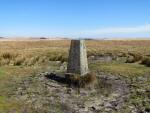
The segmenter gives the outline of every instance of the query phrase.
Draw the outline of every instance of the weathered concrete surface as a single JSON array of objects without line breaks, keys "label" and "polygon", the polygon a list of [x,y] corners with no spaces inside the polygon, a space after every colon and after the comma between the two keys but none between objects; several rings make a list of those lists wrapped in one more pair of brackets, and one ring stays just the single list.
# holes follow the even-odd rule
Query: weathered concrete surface
[{"label": "weathered concrete surface", "polygon": [[67,73],[76,73],[82,75],[84,75],[88,73],[88,69],[87,54],[86,50],[85,41],[83,40],[72,40],[71,43],[69,54],[68,64],[67,69]]}]

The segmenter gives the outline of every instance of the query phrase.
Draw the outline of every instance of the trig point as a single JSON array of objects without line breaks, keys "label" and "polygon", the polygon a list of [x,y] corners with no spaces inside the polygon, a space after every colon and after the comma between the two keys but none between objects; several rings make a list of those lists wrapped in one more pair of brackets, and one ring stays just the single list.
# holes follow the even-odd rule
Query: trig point
[{"label": "trig point", "polygon": [[67,69],[67,73],[73,73],[77,74],[84,75],[88,73],[88,66],[87,57],[87,53],[86,49],[85,42],[84,40],[71,40],[70,50],[69,53],[69,57]]}]

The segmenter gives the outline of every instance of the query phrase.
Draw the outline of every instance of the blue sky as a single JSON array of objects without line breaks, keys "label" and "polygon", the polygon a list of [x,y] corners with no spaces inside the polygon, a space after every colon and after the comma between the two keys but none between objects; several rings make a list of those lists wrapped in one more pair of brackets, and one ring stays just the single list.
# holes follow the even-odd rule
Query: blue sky
[{"label": "blue sky", "polygon": [[0,0],[0,36],[7,36],[11,37],[20,36],[28,37],[29,36],[35,37],[36,36],[59,36],[64,37],[62,36],[73,37],[92,37],[96,38],[111,37],[150,37],[150,0]]}]

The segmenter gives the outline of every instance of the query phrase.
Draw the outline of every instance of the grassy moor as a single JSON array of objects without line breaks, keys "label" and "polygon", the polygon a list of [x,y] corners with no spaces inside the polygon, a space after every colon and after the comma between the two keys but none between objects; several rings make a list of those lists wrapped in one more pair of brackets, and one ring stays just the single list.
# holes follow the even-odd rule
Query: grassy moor
[{"label": "grassy moor", "polygon": [[[91,92],[87,97],[80,97],[76,96],[82,94],[82,88],[78,89],[76,93],[69,93],[71,97],[63,97],[66,98],[71,98],[69,105],[66,103],[62,104],[61,101],[62,91],[57,92],[65,87],[59,86],[54,82],[50,82],[57,85],[54,87],[64,87],[60,88],[56,88],[58,91],[53,90],[47,90],[53,92],[48,92],[44,89],[40,87],[45,87],[49,84],[48,86],[53,85],[46,82],[41,82],[42,79],[37,79],[40,73],[46,72],[65,73],[68,59],[68,53],[71,40],[14,40],[10,41],[6,40],[1,40],[0,43],[0,113],[18,112],[37,113],[52,112],[53,110],[58,112],[63,113],[68,109],[72,113],[74,109],[69,107],[77,104],[75,100],[81,100],[80,103],[85,103],[87,108],[91,110],[104,111],[110,110],[111,112],[119,112],[123,113],[126,111],[130,112],[135,110],[136,111],[146,112],[150,110],[150,71],[150,40],[86,40],[87,52],[88,55],[89,69],[95,73],[80,80],[83,87],[84,82],[88,82],[92,81],[96,78],[95,74],[98,75],[98,84],[96,87],[96,92]],[[115,95],[120,94],[122,96],[127,95],[123,102],[117,101],[115,96],[109,96],[111,90],[118,90],[118,86],[122,87],[120,88],[126,87],[122,92],[126,91],[129,93],[122,93],[119,91],[119,94],[112,94]],[[88,103],[92,101],[87,99],[98,98],[102,100],[101,96],[105,97],[107,101],[103,103],[103,105],[95,100],[94,106],[96,104],[100,106],[97,108],[88,106]],[[111,103],[114,98],[116,105],[111,104],[112,110],[109,109],[108,103]],[[47,101],[43,100],[47,97],[48,99],[53,98],[57,101],[52,101],[48,100],[49,104],[46,104]],[[82,110],[79,106],[74,110]],[[68,87],[66,92],[70,92],[70,88]],[[53,79],[57,78],[54,75]],[[122,84],[127,84],[123,87]],[[76,103],[72,105],[73,101]],[[119,85],[113,85],[115,84],[121,84]],[[45,84],[47,85],[45,86],[42,85]],[[88,87],[93,89],[93,87]],[[74,81],[76,81],[74,77]],[[66,95],[65,93],[62,95]]]}]

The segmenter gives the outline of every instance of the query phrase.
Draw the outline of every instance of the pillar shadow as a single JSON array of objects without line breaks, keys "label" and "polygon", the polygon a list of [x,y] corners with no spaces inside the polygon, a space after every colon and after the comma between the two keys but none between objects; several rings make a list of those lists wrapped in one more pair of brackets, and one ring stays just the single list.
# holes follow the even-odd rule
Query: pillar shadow
[{"label": "pillar shadow", "polygon": [[60,83],[67,84],[67,82],[65,78],[66,77],[63,77],[54,73],[50,73],[50,74],[45,75],[46,78],[56,81]]},{"label": "pillar shadow", "polygon": [[73,80],[69,78],[65,78],[65,75],[64,77],[61,75],[53,73],[51,73],[44,76],[47,78],[55,81],[56,81],[56,82],[68,85],[68,87],[74,87],[79,88],[80,87],[79,82],[79,80]]}]

